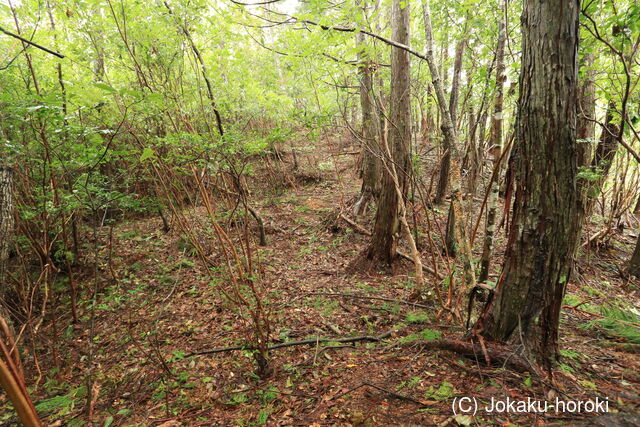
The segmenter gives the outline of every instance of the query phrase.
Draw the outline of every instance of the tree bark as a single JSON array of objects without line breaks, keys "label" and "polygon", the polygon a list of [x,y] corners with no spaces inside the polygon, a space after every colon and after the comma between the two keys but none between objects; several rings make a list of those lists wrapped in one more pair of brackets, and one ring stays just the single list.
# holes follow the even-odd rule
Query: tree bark
[{"label": "tree bark", "polygon": [[[614,123],[613,113],[615,110],[615,103],[610,103],[607,111],[604,125],[588,170],[582,170],[578,177],[580,212],[580,222],[588,219],[592,212],[596,201],[601,192],[610,170],[617,151],[619,126]],[[578,161],[580,161],[581,150],[579,147],[578,152]],[[579,140],[577,145],[581,145]]]},{"label": "tree bark", "polygon": [[595,138],[595,122],[594,124],[596,102],[595,95],[595,71],[593,68],[593,62],[594,58],[592,53],[585,55],[583,65],[586,69],[583,73],[583,78],[579,81],[578,96],[577,128],[578,156],[577,161],[578,167],[587,165],[589,164],[591,152],[590,147]]},{"label": "tree bark", "polygon": [[[366,211],[371,200],[379,195],[381,170],[380,159],[380,152],[378,143],[379,123],[373,91],[373,62],[369,59],[367,54],[360,51],[359,56],[359,75],[360,79],[359,90],[362,115],[362,185],[359,198],[356,202],[353,209],[356,216],[361,215]],[[358,46],[362,48],[366,48],[365,35],[359,32],[356,37]],[[366,13],[366,1],[362,7]]]},{"label": "tree bark", "polygon": [[10,248],[13,242],[14,230],[13,201],[12,186],[13,176],[13,172],[10,167],[0,166],[0,315],[5,318],[8,324],[12,323],[5,306],[8,287],[6,278],[7,276],[7,270]]},{"label": "tree bark", "polygon": [[[399,235],[399,213],[398,192],[389,170],[390,162],[394,165],[402,197],[406,197],[408,179],[410,170],[409,147],[411,138],[410,91],[410,57],[407,51],[393,46],[391,57],[391,93],[390,124],[388,134],[388,141],[391,158],[385,155],[382,161],[387,163],[383,175],[382,189],[378,202],[378,207],[371,241],[366,254],[367,258],[381,264],[391,264],[397,255],[397,247]],[[392,26],[393,40],[405,45],[409,45],[409,3],[398,0],[394,0],[392,8]],[[403,2],[405,7],[400,7]]]},{"label": "tree bark", "polygon": [[[449,112],[452,125],[457,133],[457,113],[460,83],[460,77],[462,69],[462,63],[463,55],[467,40],[463,39],[457,43],[454,64],[454,71],[450,96],[449,101]],[[445,194],[449,185],[449,177],[451,169],[451,146],[445,147],[446,152],[442,160],[440,175],[437,190],[436,200],[441,201]],[[454,226],[456,221],[454,208],[452,204],[450,204],[446,229],[446,234],[445,243],[447,247],[447,252],[449,256],[456,256],[458,251],[457,244],[454,233]],[[465,31],[466,29],[466,21],[465,23]]]},{"label": "tree bark", "polygon": [[[491,120],[490,143],[490,151],[493,157],[493,164],[494,170],[500,167],[499,163],[502,155],[503,112],[504,86],[506,79],[504,57],[506,38],[507,33],[506,28],[506,1],[503,0],[501,10],[501,19],[499,25],[499,29],[496,56],[496,71],[495,94],[493,114]],[[497,204],[499,196],[499,178],[500,174],[497,172],[495,178],[491,181],[489,197],[487,204],[487,215],[481,262],[481,267],[478,281],[483,282],[488,279],[490,262],[492,253],[495,228]]]},{"label": "tree bark", "polygon": [[525,0],[522,20],[523,48],[517,120],[517,136],[516,193],[504,267],[497,289],[486,305],[475,329],[488,339],[503,341],[512,339],[523,346],[525,354],[541,364],[549,374],[558,349],[558,331],[560,312],[566,285],[570,277],[580,228],[576,190],[577,161],[576,122],[577,61],[579,0]]},{"label": "tree bark", "polygon": [[628,273],[637,277],[640,278],[640,230],[638,230],[638,237],[634,252],[629,262],[628,269],[627,268]]}]

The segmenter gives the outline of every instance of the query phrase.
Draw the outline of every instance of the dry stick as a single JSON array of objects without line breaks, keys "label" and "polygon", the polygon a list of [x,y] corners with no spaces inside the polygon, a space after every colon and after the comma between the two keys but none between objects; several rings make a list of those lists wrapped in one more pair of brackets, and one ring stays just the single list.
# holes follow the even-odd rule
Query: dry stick
[{"label": "dry stick", "polygon": [[494,179],[497,179],[497,175],[500,169],[500,166],[504,158],[506,153],[509,152],[511,146],[515,138],[515,133],[512,133],[511,137],[505,147],[500,157],[494,166],[490,180],[482,202],[476,223],[474,227],[472,235],[470,241],[470,245],[473,246],[477,233],[484,209],[487,203],[488,197],[490,193],[492,183]]},{"label": "dry stick", "polygon": [[[378,336],[360,336],[348,338],[313,338],[297,341],[288,342],[276,344],[268,347],[268,351],[288,347],[304,345],[316,345],[319,343],[333,342],[338,343],[350,343],[366,341],[367,342],[378,342],[390,336],[394,330],[390,330]],[[252,346],[236,346],[199,351],[187,354],[185,357],[191,357],[199,355],[213,354],[225,352],[244,350],[256,350],[256,348]]]},{"label": "dry stick", "polygon": [[[421,267],[423,269],[434,275],[438,280],[444,280],[443,276],[438,273],[433,269],[432,268],[427,266],[423,263]],[[401,257],[411,262],[415,262],[414,258],[411,256],[402,252],[399,250],[397,250],[397,254]]]},{"label": "dry stick", "polygon": [[362,226],[351,219],[345,216],[344,214],[340,213],[338,216],[338,218],[342,219],[350,225],[357,231],[367,236],[371,236],[373,234],[372,233]]},{"label": "dry stick", "polygon": [[334,400],[351,393],[363,387],[371,387],[388,394],[392,397],[397,399],[412,402],[424,407],[430,406],[425,402],[423,402],[410,396],[404,395],[374,384],[367,382],[363,382],[363,383],[336,396],[329,400]]}]

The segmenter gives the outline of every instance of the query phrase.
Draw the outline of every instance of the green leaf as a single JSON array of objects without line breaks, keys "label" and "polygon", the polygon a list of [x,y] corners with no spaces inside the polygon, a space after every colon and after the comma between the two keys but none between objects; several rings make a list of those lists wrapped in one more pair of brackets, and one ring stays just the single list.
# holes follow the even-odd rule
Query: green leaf
[{"label": "green leaf", "polygon": [[98,82],[99,83],[94,83],[94,86],[105,91],[112,93],[116,93],[118,91],[112,87],[106,84]]},{"label": "green leaf", "polygon": [[258,414],[256,422],[257,425],[263,425],[267,423],[270,413],[271,412],[265,409],[261,409],[259,413]]},{"label": "green leaf", "polygon": [[145,147],[140,157],[140,161],[142,162],[148,159],[155,157],[155,152],[153,149],[146,147]]}]

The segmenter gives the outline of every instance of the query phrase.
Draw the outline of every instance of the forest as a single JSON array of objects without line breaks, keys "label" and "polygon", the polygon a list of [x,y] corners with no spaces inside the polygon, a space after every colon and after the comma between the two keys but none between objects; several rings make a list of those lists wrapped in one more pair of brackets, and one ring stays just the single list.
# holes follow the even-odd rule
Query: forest
[{"label": "forest", "polygon": [[257,426],[261,425],[432,426],[640,426],[640,1],[629,0],[0,0],[0,424],[34,426]]}]

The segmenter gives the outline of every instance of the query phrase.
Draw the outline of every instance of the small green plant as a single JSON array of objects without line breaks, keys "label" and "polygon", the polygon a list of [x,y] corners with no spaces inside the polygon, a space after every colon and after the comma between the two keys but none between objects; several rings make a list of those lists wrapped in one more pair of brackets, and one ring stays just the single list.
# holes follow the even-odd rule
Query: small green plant
[{"label": "small green plant", "polygon": [[575,371],[572,367],[567,364],[563,363],[559,363],[559,367],[561,371],[572,374],[576,372]]},{"label": "small green plant", "polygon": [[432,340],[440,338],[442,335],[440,331],[429,329],[427,328],[417,333],[411,334],[401,339],[402,343],[407,343],[416,341],[425,340]]},{"label": "small green plant", "polygon": [[86,395],[86,387],[80,387],[71,390],[67,393],[63,395],[60,395],[47,399],[41,401],[34,406],[39,413],[54,413],[57,418],[72,413],[76,406],[80,406],[83,404],[83,400]]},{"label": "small green plant", "polygon": [[454,394],[454,386],[450,383],[446,381],[443,381],[440,386],[436,389],[432,386],[430,386],[426,393],[427,396],[439,401],[449,400]]},{"label": "small green plant", "polygon": [[559,351],[560,355],[565,358],[571,359],[572,360],[576,360],[582,358],[583,356],[582,354],[574,350],[566,349],[564,349]]},{"label": "small green plant", "polygon": [[418,376],[415,376],[408,380],[409,381],[404,381],[397,385],[396,388],[398,390],[405,388],[412,389],[422,381],[422,378]]},{"label": "small green plant", "polygon": [[578,382],[581,384],[579,385],[583,386],[583,387],[594,391],[598,389],[597,388],[596,384],[591,381],[587,380],[582,380]]},{"label": "small green plant", "polygon": [[428,321],[429,317],[428,313],[422,312],[408,312],[406,316],[406,322],[411,323],[424,323]]}]

